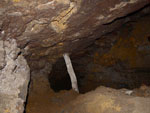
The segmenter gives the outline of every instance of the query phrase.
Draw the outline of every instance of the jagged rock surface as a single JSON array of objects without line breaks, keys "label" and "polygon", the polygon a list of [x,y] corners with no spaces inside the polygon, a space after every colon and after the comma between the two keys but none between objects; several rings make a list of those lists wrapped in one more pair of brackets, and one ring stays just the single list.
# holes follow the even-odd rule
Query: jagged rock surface
[{"label": "jagged rock surface", "polygon": [[[70,53],[75,52],[90,45],[94,40],[107,33],[111,31],[118,26],[122,24],[122,20],[117,21],[115,20],[141,8],[150,3],[148,0],[86,0],[24,0],[0,0],[0,37],[4,40],[8,40],[10,41],[0,41],[0,70],[1,68],[0,75],[0,109],[2,113],[8,112],[15,113],[21,113],[23,110],[23,103],[25,99],[27,86],[29,79],[29,68],[26,62],[20,53],[20,51],[25,55],[32,70],[38,70],[44,68],[46,63],[55,61],[59,57],[61,57],[63,53]],[[13,40],[9,40],[13,37],[17,41],[17,45]],[[16,47],[18,46],[21,50]]]},{"label": "jagged rock surface", "polygon": [[26,99],[27,93],[27,89],[30,76],[30,70],[28,66],[26,61],[22,55],[21,56],[20,50],[17,46],[16,41],[13,39],[9,39],[11,40],[4,41],[0,40],[0,54],[1,58],[0,63],[0,101],[0,113],[23,113],[24,109],[24,103]]},{"label": "jagged rock surface", "polygon": [[8,38],[13,37],[17,40],[18,45],[22,50],[27,57],[26,57],[30,63],[29,64],[32,69],[38,69],[42,67],[47,61],[53,62],[56,58],[61,57],[63,53],[68,52],[66,53],[71,53],[78,50],[86,47],[92,43],[95,39],[111,31],[118,26],[122,24],[123,20],[115,21],[119,18],[125,16],[130,13],[144,7],[145,5],[149,4],[149,0],[88,0],[31,0],[33,1],[25,0],[0,0],[0,31],[5,33],[4,39]]}]

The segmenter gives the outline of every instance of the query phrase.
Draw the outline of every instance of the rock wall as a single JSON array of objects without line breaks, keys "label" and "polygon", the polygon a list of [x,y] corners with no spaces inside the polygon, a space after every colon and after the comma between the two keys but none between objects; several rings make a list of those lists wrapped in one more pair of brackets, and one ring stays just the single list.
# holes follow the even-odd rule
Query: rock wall
[{"label": "rock wall", "polygon": [[[140,9],[149,4],[149,0],[83,0],[20,0],[0,0],[0,36],[2,39],[0,42],[0,82],[0,109],[2,113],[8,112],[15,113],[21,113],[23,110],[23,104],[25,100],[28,82],[29,82],[29,68],[25,60],[22,55],[24,55],[28,61],[29,66],[32,70],[36,69],[38,70],[44,68],[47,62],[53,63],[58,57],[61,57],[63,53],[70,53],[75,52],[86,47],[92,43],[98,38],[114,29],[119,26],[126,21],[122,20],[116,21],[118,18],[123,17],[135,11]],[[16,42],[13,40],[15,38]]]},{"label": "rock wall", "polygon": [[24,109],[24,103],[26,100],[28,85],[30,77],[30,70],[26,61],[22,55],[19,48],[17,46],[15,39],[10,39],[5,41],[1,40],[0,41],[0,113],[23,113]]},{"label": "rock wall", "polygon": [[[94,40],[107,33],[111,31],[115,28],[120,25],[126,21],[122,21],[116,22],[115,20],[121,17],[123,17],[133,12],[142,8],[146,5],[149,4],[149,0],[89,0],[31,0],[33,1],[25,0],[0,0],[0,32],[5,32],[5,36],[2,38],[6,39],[12,37],[16,39],[19,47],[24,53],[29,62],[30,68],[38,68],[46,62],[52,62],[56,60],[56,58],[61,57],[64,52],[72,53],[74,51],[78,51],[78,50],[86,47],[91,44]],[[41,59],[42,63],[38,61]]]},{"label": "rock wall", "polygon": [[[87,48],[79,52],[72,54],[71,58],[76,75],[78,79],[78,83],[80,91],[80,93],[84,93],[92,90],[101,85],[109,87],[118,89],[123,88],[133,89],[139,87],[143,84],[148,85],[150,85],[150,49],[150,40],[149,42],[150,30],[149,28],[150,24],[150,14],[144,16],[140,18],[134,19],[135,20],[122,25],[121,27],[106,35],[101,37],[102,38],[98,40],[93,44]],[[50,83],[52,88],[56,91],[57,91],[70,88],[70,81],[69,76],[67,72],[66,66],[63,58],[61,58],[53,65],[52,70],[49,76]]]}]

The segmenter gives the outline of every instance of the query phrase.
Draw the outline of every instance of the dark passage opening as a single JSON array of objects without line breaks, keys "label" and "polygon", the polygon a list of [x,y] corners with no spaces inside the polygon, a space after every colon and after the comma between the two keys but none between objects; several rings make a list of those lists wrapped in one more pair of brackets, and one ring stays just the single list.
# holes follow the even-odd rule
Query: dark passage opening
[{"label": "dark passage opening", "polygon": [[55,64],[54,66],[53,64],[52,70],[49,77],[49,80],[51,88],[56,92],[59,92],[61,90],[70,90],[71,88],[71,81],[67,71],[67,69],[63,58],[61,59],[59,59]]},{"label": "dark passage opening", "polygon": [[[118,89],[124,88],[131,89],[138,88],[142,85],[150,85],[150,45],[149,41],[150,31],[149,27],[150,25],[150,16],[146,16],[137,20],[129,22],[123,25],[118,29],[109,34],[102,37],[89,47],[81,51],[73,53],[71,56],[73,67],[75,71],[77,77],[80,93],[85,93],[89,91],[93,90],[99,86],[104,86],[113,88]],[[71,89],[71,85],[70,78],[67,71],[65,63],[63,57],[54,64],[50,75],[49,76],[50,85],[52,89],[56,92],[63,90],[67,90]]]},{"label": "dark passage opening", "polygon": [[[72,63],[77,79],[80,93],[85,93],[94,90],[100,86],[110,87],[109,89],[113,88],[120,89],[115,91],[121,92],[124,90],[126,90],[129,96],[130,90],[135,93],[131,96],[137,96],[150,97],[150,26],[150,17],[149,13],[147,14],[140,17],[139,19],[140,15],[131,19],[126,17],[127,23],[122,25],[121,27],[100,37],[99,39],[95,40],[92,45],[79,51],[77,50],[72,52],[70,56]],[[52,69],[45,66],[47,70],[39,70],[33,74],[33,79],[31,82],[27,107],[27,113],[64,113],[64,107],[69,103],[74,101],[80,95],[73,91],[72,90],[70,78],[68,74],[65,62],[63,58],[59,58],[54,65],[53,63]],[[86,44],[87,42],[82,41]]]},{"label": "dark passage opening", "polygon": [[[103,67],[104,70],[101,71],[102,67],[100,65],[95,65],[94,63],[90,62],[85,63],[83,60],[84,58],[76,58],[72,60],[73,62],[74,69],[77,77],[80,93],[85,93],[95,89],[99,86],[104,86],[113,88],[118,89],[124,88],[129,89],[133,89],[138,88],[142,85],[150,85],[150,68],[144,68],[126,69],[117,69],[117,71],[115,67]],[[53,67],[50,75],[49,78],[50,85],[52,89],[56,92],[58,92],[62,90],[70,90],[71,88],[71,83],[70,78],[67,72],[66,66],[63,58],[60,58]],[[94,69],[99,69],[94,72],[93,71]],[[81,64],[81,62],[83,62],[86,64]],[[85,57],[85,59],[86,61],[87,57]],[[88,70],[89,68],[89,72]]]}]

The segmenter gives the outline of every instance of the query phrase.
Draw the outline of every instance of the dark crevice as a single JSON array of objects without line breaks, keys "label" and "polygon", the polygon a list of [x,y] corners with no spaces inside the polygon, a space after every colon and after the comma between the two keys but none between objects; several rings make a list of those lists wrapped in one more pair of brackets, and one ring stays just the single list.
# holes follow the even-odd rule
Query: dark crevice
[{"label": "dark crevice", "polygon": [[21,51],[20,51],[17,56],[19,56],[23,53]]},{"label": "dark crevice", "polygon": [[[71,89],[71,85],[70,78],[67,72],[67,70],[64,59],[62,59],[64,58],[60,59],[55,63],[57,64],[53,65],[52,70],[49,77],[49,80],[51,88],[56,92],[59,92],[61,90],[69,90]],[[63,76],[64,75],[66,76]]]},{"label": "dark crevice", "polygon": [[[26,101],[24,103],[24,112],[22,113],[26,113],[26,109],[27,107],[29,94],[31,81],[31,76],[30,77],[30,78],[27,89]],[[31,75],[31,73],[29,74]]]},{"label": "dark crevice", "polygon": [[147,37],[147,38],[150,43],[150,36]]}]

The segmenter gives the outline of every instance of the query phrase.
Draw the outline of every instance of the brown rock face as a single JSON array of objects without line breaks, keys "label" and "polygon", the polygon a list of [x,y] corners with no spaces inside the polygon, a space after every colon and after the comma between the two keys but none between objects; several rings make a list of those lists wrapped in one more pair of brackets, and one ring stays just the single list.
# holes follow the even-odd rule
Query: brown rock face
[{"label": "brown rock face", "polygon": [[[122,22],[114,22],[113,24],[109,24],[116,19],[124,16],[143,7],[150,2],[147,0],[123,0],[125,1],[119,0],[85,0],[87,1],[79,0],[31,0],[33,1],[25,0],[0,0],[0,31],[4,33],[3,39],[11,38],[15,38],[17,41],[18,47],[22,48],[22,50],[27,57],[29,61],[33,61],[30,63],[30,67],[34,67],[36,61],[46,58],[48,62],[49,61],[54,61],[54,59],[60,57],[65,52],[70,53],[79,49],[84,48],[89,45],[97,38],[98,38],[104,34],[111,31]],[[37,64],[35,67],[38,67]]]},{"label": "brown rock face", "polygon": [[[26,101],[27,88],[29,80],[29,68],[23,56],[27,59],[31,70],[37,70],[41,69],[44,73],[48,72],[51,63],[55,62],[57,58],[61,57],[65,53],[75,53],[82,49],[84,49],[88,46],[92,44],[96,39],[110,32],[122,24],[128,21],[132,18],[121,19],[121,17],[125,17],[129,14],[142,8],[150,4],[148,0],[0,0],[0,65],[0,113],[22,113],[24,109],[23,106],[25,99]],[[47,66],[47,62],[49,65]],[[7,103],[9,104],[2,104]],[[6,45],[6,47],[3,46]]]},{"label": "brown rock face", "polygon": [[[78,84],[80,93],[85,93],[92,90],[101,85],[109,87],[118,89],[125,88],[132,89],[137,88],[144,84],[149,86],[150,84],[150,48],[150,40],[149,42],[150,30],[149,28],[150,24],[150,15],[148,15],[134,20],[123,25],[119,28],[112,32],[104,36],[103,36],[90,46],[83,50],[77,53],[72,54],[71,57],[74,69],[78,80]],[[63,58],[60,58],[52,67],[51,73],[49,74],[49,78],[51,86],[55,91],[59,91],[63,89],[67,89],[71,88],[69,76],[66,68],[65,63]]]}]

